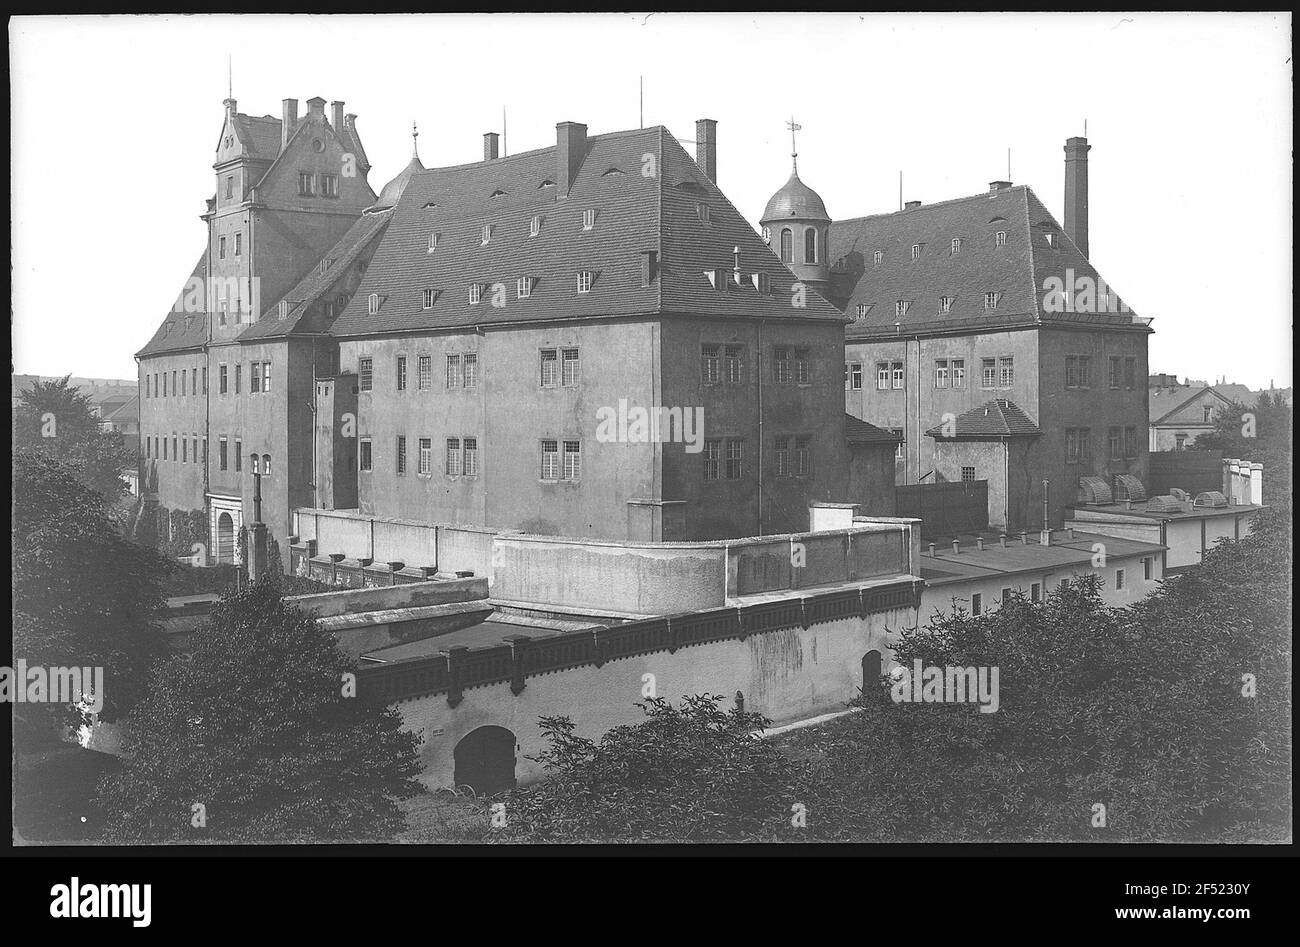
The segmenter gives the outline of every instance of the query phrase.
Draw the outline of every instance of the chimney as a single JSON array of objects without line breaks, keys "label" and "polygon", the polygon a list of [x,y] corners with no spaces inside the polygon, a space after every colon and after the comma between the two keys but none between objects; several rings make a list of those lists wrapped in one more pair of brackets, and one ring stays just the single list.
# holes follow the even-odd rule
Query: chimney
[{"label": "chimney", "polygon": [[324,107],[327,101],[322,98],[317,96],[307,100],[309,115],[315,118],[324,119]]},{"label": "chimney", "polygon": [[696,123],[696,163],[710,181],[716,184],[717,180],[717,157],[716,120],[708,119],[699,119]]},{"label": "chimney", "polygon": [[499,133],[491,132],[483,134],[483,161],[496,160],[499,156]]},{"label": "chimney", "polygon": [[917,200],[906,202],[905,206],[905,210],[911,210],[920,207],[922,202]]},{"label": "chimney", "polygon": [[332,124],[336,133],[341,133],[344,125],[344,102],[339,100],[331,102],[332,112]]},{"label": "chimney", "polygon": [[556,152],[557,168],[556,185],[557,199],[563,199],[567,197],[584,159],[586,150],[587,128],[585,124],[566,121],[557,124],[557,145]]},{"label": "chimney", "polygon": [[1083,137],[1068,138],[1064,148],[1066,154],[1065,175],[1064,231],[1086,258],[1089,254],[1088,231],[1088,187],[1087,154],[1091,147]]},{"label": "chimney", "polygon": [[989,190],[991,194],[1008,189],[1012,187],[1012,182],[1003,180],[989,182]]},{"label": "chimney", "polygon": [[287,98],[282,100],[282,148],[286,146],[297,122],[298,106],[298,100]]}]

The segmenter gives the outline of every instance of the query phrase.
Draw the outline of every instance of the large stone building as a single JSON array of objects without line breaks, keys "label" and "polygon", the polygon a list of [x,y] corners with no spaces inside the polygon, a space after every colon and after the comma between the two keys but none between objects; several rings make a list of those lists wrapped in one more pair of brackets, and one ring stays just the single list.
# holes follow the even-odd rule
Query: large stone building
[{"label": "large stone building", "polygon": [[207,204],[207,243],[177,305],[139,355],[143,494],[166,508],[206,511],[213,559],[233,559],[240,528],[252,519],[253,474],[261,475],[261,516],[275,540],[288,536],[293,508],[357,509],[359,513],[486,528],[614,539],[696,540],[804,529],[810,501],[845,499],[850,484],[867,491],[880,444],[847,432],[839,385],[845,319],[838,309],[796,281],[716,186],[716,122],[699,121],[695,160],[661,127],[593,136],[580,123],[560,122],[554,147],[500,157],[495,134],[485,136],[483,162],[426,172],[417,157],[375,197],[353,117],[314,98],[300,119],[295,100],[285,100],[281,118],[245,116],[229,99],[214,166],[218,193]]},{"label": "large stone building", "polygon": [[1080,492],[1100,495],[1112,489],[1140,491],[1146,468],[1148,322],[1133,315],[1099,276],[1087,257],[1087,141],[1074,137],[1066,143],[1066,224],[1060,226],[1029,187],[994,181],[986,193],[929,205],[911,201],[901,211],[832,222],[825,257],[817,234],[827,214],[821,200],[795,176],[770,202],[762,222],[796,271],[821,280],[817,268],[827,266],[825,295],[846,313],[845,403],[849,413],[899,435],[898,483],[988,480],[989,524],[1010,530],[1041,526],[1045,514],[1054,527]]}]

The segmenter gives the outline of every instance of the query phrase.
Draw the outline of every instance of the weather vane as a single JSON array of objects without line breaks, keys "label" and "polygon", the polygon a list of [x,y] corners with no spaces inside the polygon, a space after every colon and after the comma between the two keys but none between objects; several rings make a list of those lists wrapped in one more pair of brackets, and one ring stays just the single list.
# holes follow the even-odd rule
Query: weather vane
[{"label": "weather vane", "polygon": [[786,123],[791,134],[792,146],[792,162],[797,171],[797,159],[796,136],[796,132],[802,129],[801,125],[797,124],[792,116],[790,120]]}]

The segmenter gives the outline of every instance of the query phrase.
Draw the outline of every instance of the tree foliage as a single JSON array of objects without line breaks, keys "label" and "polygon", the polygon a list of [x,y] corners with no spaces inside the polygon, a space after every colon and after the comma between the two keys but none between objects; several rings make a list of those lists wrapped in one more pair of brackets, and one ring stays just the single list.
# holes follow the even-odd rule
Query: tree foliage
[{"label": "tree foliage", "polygon": [[31,387],[20,392],[20,400],[14,411],[14,449],[40,452],[68,466],[85,485],[98,492],[112,502],[121,497],[126,489],[120,472],[137,464],[137,451],[124,445],[120,433],[101,430],[90,399],[66,377],[50,381],[35,380]]},{"label": "tree foliage", "polygon": [[397,802],[420,792],[419,736],[401,729],[399,716],[390,708],[345,695],[346,677],[355,667],[311,616],[285,602],[272,584],[261,582],[224,596],[208,620],[193,636],[191,655],[174,657],[158,666],[148,696],[133,712],[123,747],[127,755],[122,772],[103,781],[100,796],[107,815],[108,839],[124,842],[302,842],[390,838],[406,825]]},{"label": "tree foliage", "polygon": [[1197,438],[1195,448],[1203,450],[1219,450],[1225,456],[1263,464],[1263,497],[1265,503],[1289,512],[1291,508],[1292,476],[1292,441],[1293,419],[1292,410],[1281,397],[1263,391],[1253,406],[1236,403],[1220,407],[1213,415],[1214,430]]}]

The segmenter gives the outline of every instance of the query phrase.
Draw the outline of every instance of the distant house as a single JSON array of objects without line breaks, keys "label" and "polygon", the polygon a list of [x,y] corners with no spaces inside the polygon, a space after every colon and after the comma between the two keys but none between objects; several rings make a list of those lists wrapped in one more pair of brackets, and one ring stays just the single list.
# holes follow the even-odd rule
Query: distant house
[{"label": "distant house", "polygon": [[1198,382],[1178,384],[1176,376],[1160,374],[1149,376],[1148,392],[1149,412],[1149,451],[1170,451],[1192,449],[1198,436],[1214,431],[1214,416],[1219,409],[1233,404],[1253,405],[1259,394],[1239,384],[1210,385]]}]

